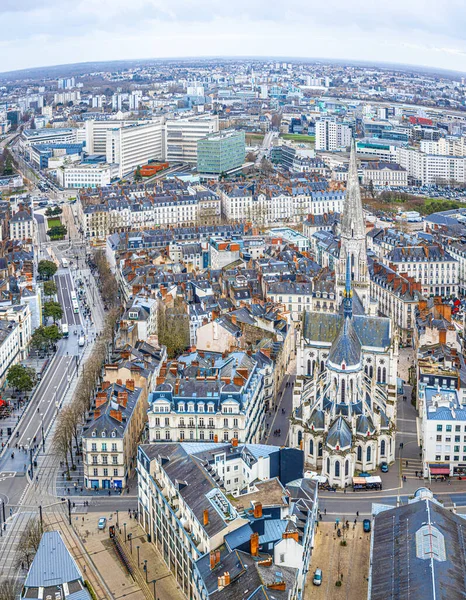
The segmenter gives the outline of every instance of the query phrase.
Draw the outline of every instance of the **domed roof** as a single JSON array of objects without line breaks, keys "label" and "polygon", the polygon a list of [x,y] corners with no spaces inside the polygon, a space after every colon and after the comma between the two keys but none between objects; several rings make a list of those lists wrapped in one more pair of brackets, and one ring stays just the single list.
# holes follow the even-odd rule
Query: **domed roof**
[{"label": "domed roof", "polygon": [[341,370],[356,370],[362,368],[361,359],[361,344],[353,325],[352,318],[346,317],[344,321],[343,325],[333,343],[328,356],[327,363],[331,368]]}]

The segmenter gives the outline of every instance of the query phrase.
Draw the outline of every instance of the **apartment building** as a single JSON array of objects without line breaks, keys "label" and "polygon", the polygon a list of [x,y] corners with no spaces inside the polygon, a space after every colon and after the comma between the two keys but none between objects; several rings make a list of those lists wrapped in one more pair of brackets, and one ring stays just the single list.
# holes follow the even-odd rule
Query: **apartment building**
[{"label": "apartment building", "polygon": [[149,396],[149,436],[151,442],[168,441],[229,441],[233,439],[249,443],[258,443],[264,432],[265,424],[264,379],[255,360],[245,352],[234,352],[227,355],[211,352],[197,351],[186,356],[182,355],[178,360],[161,369],[156,388]]},{"label": "apartment building", "polygon": [[142,389],[134,386],[134,380],[127,380],[124,385],[120,380],[116,383],[104,382],[101,390],[96,394],[95,408],[82,432],[84,479],[85,488],[93,490],[102,489],[124,489],[127,485],[128,479],[134,472],[136,465],[137,448],[146,419],[145,411],[147,395],[145,398]]},{"label": "apartment building", "polygon": [[80,163],[59,167],[56,171],[56,177],[60,186],[66,189],[93,188],[99,188],[110,184],[112,180],[119,174],[119,169],[118,165],[111,165],[107,163]]},{"label": "apartment building", "polygon": [[401,343],[410,346],[413,342],[413,332],[416,308],[421,298],[421,283],[413,280],[413,278],[398,273],[392,269],[378,262],[373,262],[369,264],[371,297],[377,301],[379,312],[383,315],[392,318],[393,322],[397,325]]},{"label": "apartment building", "polygon": [[13,365],[19,362],[21,358],[20,327],[18,323],[8,320],[0,320],[0,386],[4,385],[9,368]]},{"label": "apartment building", "polygon": [[397,152],[397,162],[406,170],[408,175],[416,182],[423,185],[434,184],[461,184],[466,183],[466,156],[455,156],[431,154],[427,154],[411,148],[399,148]]},{"label": "apartment building", "polygon": [[196,165],[198,157],[198,141],[207,136],[219,132],[219,123],[217,115],[205,114],[207,115],[194,116],[186,118],[174,119],[168,119],[165,124],[165,159],[169,162],[176,162],[187,163],[191,165]]},{"label": "apartment building", "polygon": [[32,324],[32,314],[29,304],[25,303],[26,304],[21,304],[6,306],[0,306],[0,320],[3,321],[16,323],[17,329],[19,353],[19,359],[23,360],[27,358],[33,329]]},{"label": "apartment building", "polygon": [[36,222],[32,215],[27,210],[20,210],[11,217],[9,221],[9,238],[19,240],[31,240],[35,243],[36,237]]},{"label": "apartment building", "polygon": [[[267,297],[273,302],[284,305],[289,312],[294,322],[299,322],[302,318],[304,311],[311,309],[311,306],[313,294],[312,283],[301,283],[290,281],[278,281],[267,284],[266,289]],[[331,306],[333,309],[333,302]],[[329,308],[330,311],[330,303]]]},{"label": "apartment building", "polygon": [[139,123],[107,130],[106,135],[106,159],[109,164],[115,163],[119,165],[118,175],[120,178],[134,171],[136,167],[145,164],[151,159],[158,160],[162,159],[163,153],[163,119],[159,119],[144,123]]},{"label": "apartment building", "polygon": [[298,223],[309,215],[322,215],[332,212],[342,213],[345,196],[345,192],[320,190],[314,191],[305,186],[299,186],[281,189],[277,185],[256,193],[250,186],[218,187],[222,203],[222,213],[226,219],[236,221],[251,221],[258,224],[268,224],[280,222]]},{"label": "apartment building", "polygon": [[329,151],[344,150],[350,145],[352,136],[352,131],[349,126],[337,121],[334,117],[329,117],[316,120],[315,127],[315,147],[316,151]]},{"label": "apartment building", "polygon": [[[314,481],[303,479],[302,451],[263,445],[234,443],[168,443],[140,446],[138,453],[138,481],[139,519],[151,543],[155,544],[186,598],[193,600],[205,600],[214,594],[219,597],[244,598],[254,590],[264,597],[279,593],[292,600],[302,600],[311,557],[317,513],[317,487]],[[267,554],[267,565],[262,565],[257,559],[260,552]],[[271,535],[263,536],[266,521]]]},{"label": "apartment building", "polygon": [[435,141],[433,140],[420,140],[420,151],[428,154],[432,154],[436,155],[464,157],[466,156],[466,138],[462,136],[460,137],[443,137]]},{"label": "apartment building", "polygon": [[422,246],[397,247],[383,257],[382,262],[400,273],[405,274],[421,284],[421,293],[426,296],[456,296],[458,292],[458,277],[457,273],[458,263],[453,257],[440,246],[426,245]]}]

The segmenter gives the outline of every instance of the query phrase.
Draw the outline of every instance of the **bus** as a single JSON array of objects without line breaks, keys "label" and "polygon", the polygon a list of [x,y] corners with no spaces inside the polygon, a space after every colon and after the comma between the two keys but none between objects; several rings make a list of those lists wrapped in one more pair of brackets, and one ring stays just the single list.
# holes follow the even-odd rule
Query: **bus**
[{"label": "bus", "polygon": [[79,308],[78,301],[76,296],[76,292],[74,291],[75,290],[71,291],[71,301],[74,314],[75,313],[79,313]]},{"label": "bus", "polygon": [[61,330],[62,328],[62,333],[64,338],[68,338],[69,332],[68,324],[66,323],[62,323]]},{"label": "bus", "polygon": [[62,260],[62,267],[64,268],[68,268],[69,264],[67,259],[63,257]]}]

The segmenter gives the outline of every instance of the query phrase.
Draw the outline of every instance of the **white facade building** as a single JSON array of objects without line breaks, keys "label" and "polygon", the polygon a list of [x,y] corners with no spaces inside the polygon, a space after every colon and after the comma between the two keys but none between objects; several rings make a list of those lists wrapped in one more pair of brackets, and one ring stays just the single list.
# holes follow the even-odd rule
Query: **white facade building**
[{"label": "white facade building", "polygon": [[10,239],[23,240],[30,240],[34,241],[36,237],[36,224],[35,220],[30,213],[25,210],[22,210],[13,215],[9,222],[9,235]]},{"label": "white facade building", "polygon": [[109,185],[114,177],[118,175],[118,166],[105,163],[81,163],[64,166],[57,169],[56,174],[57,180],[60,186],[66,189],[75,188],[95,188]]},{"label": "white facade building", "polygon": [[398,148],[398,163],[405,169],[410,177],[423,185],[434,184],[462,184],[466,183],[466,156],[455,156],[431,154],[427,154],[411,148]]},{"label": "white facade building", "polygon": [[351,128],[347,125],[339,122],[334,118],[325,118],[321,119],[318,119],[315,124],[315,147],[316,151],[322,150],[325,151],[335,151],[341,149],[345,149],[350,145],[352,134]]},{"label": "white facade building", "polygon": [[162,135],[163,123],[162,119],[145,123],[132,125],[108,130],[106,134],[106,154],[107,162],[119,164],[119,178],[135,170],[137,166],[145,164],[151,159],[160,160],[163,152]]},{"label": "white facade building", "polygon": [[197,164],[197,141],[209,135],[219,131],[219,125],[218,116],[210,114],[179,119],[170,119],[165,122],[165,159],[169,162],[180,162],[194,165]]}]

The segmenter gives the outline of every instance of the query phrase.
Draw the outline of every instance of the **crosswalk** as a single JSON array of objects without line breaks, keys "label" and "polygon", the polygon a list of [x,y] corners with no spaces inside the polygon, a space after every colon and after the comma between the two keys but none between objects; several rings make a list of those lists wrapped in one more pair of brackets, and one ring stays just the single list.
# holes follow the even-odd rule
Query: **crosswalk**
[{"label": "crosswalk", "polygon": [[422,478],[422,461],[419,459],[402,459],[401,464],[402,462],[402,476],[408,479],[419,479],[420,475]]}]

